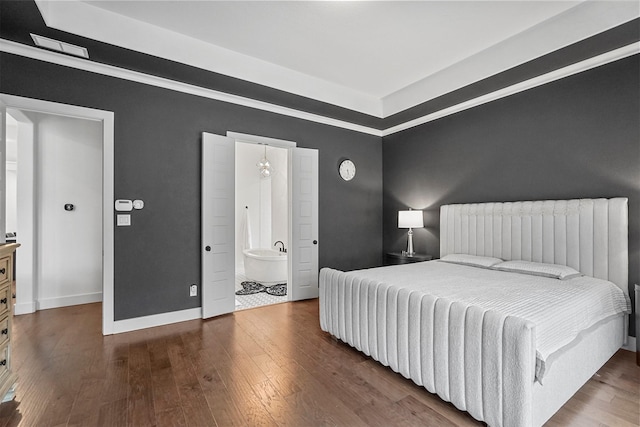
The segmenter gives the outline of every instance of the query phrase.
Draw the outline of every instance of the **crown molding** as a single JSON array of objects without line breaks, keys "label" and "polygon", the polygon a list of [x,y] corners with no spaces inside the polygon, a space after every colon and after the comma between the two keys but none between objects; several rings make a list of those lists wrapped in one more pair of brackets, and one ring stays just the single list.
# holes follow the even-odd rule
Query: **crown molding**
[{"label": "crown molding", "polygon": [[[210,43],[203,40],[78,0],[55,1],[34,0],[46,26],[90,39],[102,41],[117,47],[151,55],[189,66],[253,83],[356,112],[383,119],[506,71],[621,25],[640,16],[640,10],[637,1],[577,1],[569,8],[436,72],[430,71],[428,75],[402,88],[381,97],[367,93]],[[349,117],[333,116],[346,121],[351,121]],[[376,126],[369,122],[361,123],[365,126]]]},{"label": "crown molding", "polygon": [[386,136],[426,123],[481,105],[525,91],[552,82],[634,55],[640,53],[640,42],[636,42],[631,44],[588,59],[521,82],[467,101],[403,123],[383,130],[382,137]]},{"label": "crown molding", "polygon": [[201,87],[168,79],[79,58],[10,41],[0,38],[0,51],[72,68],[149,85],[215,100],[257,109],[328,125],[377,136],[381,136],[380,130],[294,109]]},{"label": "crown molding", "polygon": [[597,67],[640,53],[640,41],[631,44],[571,65],[452,106],[389,128],[381,130],[269,103],[205,88],[164,78],[138,72],[37,48],[3,39],[0,39],[0,51],[68,67],[163,88],[206,98],[270,112],[349,130],[380,137],[386,136],[496,100],[509,96]]}]

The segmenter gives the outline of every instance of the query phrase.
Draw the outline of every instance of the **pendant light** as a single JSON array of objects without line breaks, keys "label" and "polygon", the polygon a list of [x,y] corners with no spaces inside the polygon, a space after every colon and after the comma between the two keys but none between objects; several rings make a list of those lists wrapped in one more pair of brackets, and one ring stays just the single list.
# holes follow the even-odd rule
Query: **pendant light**
[{"label": "pendant light", "polygon": [[264,150],[264,154],[263,158],[255,165],[259,168],[260,177],[265,179],[270,178],[273,174],[275,172],[268,159],[267,158],[266,150],[267,148],[265,144]]}]

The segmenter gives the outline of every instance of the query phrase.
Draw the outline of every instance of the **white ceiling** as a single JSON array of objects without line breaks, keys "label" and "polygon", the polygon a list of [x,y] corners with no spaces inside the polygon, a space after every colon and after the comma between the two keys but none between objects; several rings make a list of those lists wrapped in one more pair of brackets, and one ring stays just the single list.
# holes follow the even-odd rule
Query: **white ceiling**
[{"label": "white ceiling", "polygon": [[186,6],[181,2],[134,2],[86,1],[92,5],[309,75],[373,96],[381,98],[516,34],[574,6],[580,2],[522,2],[518,3],[444,2],[257,2],[194,2]]},{"label": "white ceiling", "polygon": [[254,82],[380,117],[384,117],[505,70],[638,17],[640,8],[637,1],[359,1],[352,2],[328,1],[153,1],[58,1],[36,0],[47,25],[83,36]]}]

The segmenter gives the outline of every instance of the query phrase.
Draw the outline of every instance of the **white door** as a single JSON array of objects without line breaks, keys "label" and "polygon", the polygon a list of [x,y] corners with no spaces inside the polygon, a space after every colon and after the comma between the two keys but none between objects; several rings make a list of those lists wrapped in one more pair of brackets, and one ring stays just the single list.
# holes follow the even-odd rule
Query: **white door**
[{"label": "white door", "polygon": [[6,242],[6,155],[6,105],[0,100],[0,243]]},{"label": "white door", "polygon": [[202,209],[202,317],[207,318],[232,312],[235,308],[235,197],[235,139],[207,133],[202,133],[202,193],[201,197]]},{"label": "white door", "polygon": [[289,275],[290,281],[291,301],[314,298],[318,297],[318,150],[312,149],[294,148],[290,150],[291,154],[292,171],[290,183],[291,197],[291,217],[289,264],[290,270]]}]

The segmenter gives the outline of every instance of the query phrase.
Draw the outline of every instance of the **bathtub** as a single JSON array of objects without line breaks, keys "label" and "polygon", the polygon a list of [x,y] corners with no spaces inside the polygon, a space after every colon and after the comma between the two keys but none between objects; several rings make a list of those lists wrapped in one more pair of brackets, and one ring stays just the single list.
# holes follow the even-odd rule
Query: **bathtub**
[{"label": "bathtub", "polygon": [[259,249],[247,249],[243,250],[245,274],[246,279],[262,283],[267,282],[287,283],[288,275],[288,266],[286,253],[270,249],[257,248]]}]

